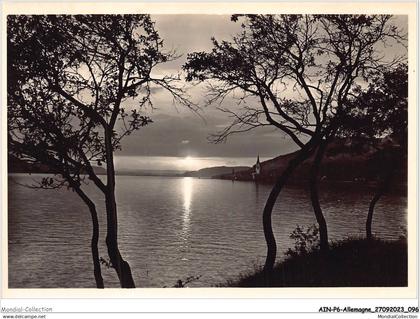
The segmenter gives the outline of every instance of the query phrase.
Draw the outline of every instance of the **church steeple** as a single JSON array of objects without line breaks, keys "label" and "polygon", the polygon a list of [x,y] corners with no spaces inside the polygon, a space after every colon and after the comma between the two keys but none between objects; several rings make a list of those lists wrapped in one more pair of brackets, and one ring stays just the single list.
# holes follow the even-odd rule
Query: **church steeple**
[{"label": "church steeple", "polygon": [[259,175],[261,171],[261,167],[260,162],[259,155],[258,153],[257,160],[255,167],[255,174],[258,175]]}]

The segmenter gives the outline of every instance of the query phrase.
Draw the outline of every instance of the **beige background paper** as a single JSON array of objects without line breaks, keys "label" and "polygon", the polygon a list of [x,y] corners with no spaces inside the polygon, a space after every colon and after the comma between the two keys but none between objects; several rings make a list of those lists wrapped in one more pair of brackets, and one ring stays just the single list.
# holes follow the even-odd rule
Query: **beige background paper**
[{"label": "beige background paper", "polygon": [[[2,215],[2,298],[73,298],[77,297],[98,298],[131,298],[135,297],[150,298],[182,297],[195,298],[359,298],[415,298],[418,282],[417,204],[416,167],[417,159],[416,155],[417,135],[416,82],[416,2],[394,3],[389,2],[379,3],[352,2],[332,3],[309,2],[279,3],[119,3],[42,3],[4,3],[2,9],[2,74],[1,141],[2,197],[1,201]],[[103,14],[127,13],[174,14],[196,14],[271,13],[285,14],[298,13],[312,13],[385,14],[408,15],[409,53],[409,154],[408,189],[408,229],[409,255],[408,262],[409,286],[404,288],[240,288],[193,288],[187,289],[165,288],[107,289],[8,289],[7,214],[7,148],[6,69],[6,15],[11,14],[59,14],[84,14],[88,13]]]}]

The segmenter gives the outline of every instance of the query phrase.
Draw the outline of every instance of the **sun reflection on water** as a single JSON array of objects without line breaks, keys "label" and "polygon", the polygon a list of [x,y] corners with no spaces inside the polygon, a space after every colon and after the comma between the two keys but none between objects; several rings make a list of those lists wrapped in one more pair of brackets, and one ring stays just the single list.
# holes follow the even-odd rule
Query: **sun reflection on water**
[{"label": "sun reflection on water", "polygon": [[190,225],[191,203],[192,199],[193,181],[194,180],[190,177],[185,177],[182,182],[183,202],[183,219],[182,230],[185,240],[189,232]]}]

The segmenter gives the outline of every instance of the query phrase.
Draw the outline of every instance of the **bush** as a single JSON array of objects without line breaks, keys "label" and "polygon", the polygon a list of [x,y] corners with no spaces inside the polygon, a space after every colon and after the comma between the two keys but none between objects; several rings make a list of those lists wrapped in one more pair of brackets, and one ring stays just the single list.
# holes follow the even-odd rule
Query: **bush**
[{"label": "bush", "polygon": [[297,225],[296,229],[288,236],[295,241],[294,247],[293,249],[289,248],[285,254],[291,257],[308,254],[309,252],[318,250],[320,245],[319,232],[317,225],[313,224],[304,230],[301,226]]}]

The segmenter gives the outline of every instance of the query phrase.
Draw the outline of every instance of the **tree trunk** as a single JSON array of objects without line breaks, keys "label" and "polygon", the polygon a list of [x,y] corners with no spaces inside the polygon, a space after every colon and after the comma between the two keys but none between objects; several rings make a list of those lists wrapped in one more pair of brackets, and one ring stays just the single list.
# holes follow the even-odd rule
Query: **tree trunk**
[{"label": "tree trunk", "polygon": [[376,204],[385,192],[383,188],[384,187],[379,187],[377,191],[372,199],[370,203],[367,217],[366,222],[366,237],[369,241],[373,238],[372,233],[372,224],[374,209]]},{"label": "tree trunk", "polygon": [[97,288],[104,288],[104,284],[101,272],[101,268],[100,264],[98,248],[99,232],[99,226],[97,213],[95,205],[79,187],[75,187],[75,190],[77,193],[87,205],[89,209],[91,216],[93,229],[91,241],[91,251],[93,260],[94,270],[94,275],[96,283]]},{"label": "tree trunk", "polygon": [[277,180],[270,193],[263,211],[263,226],[265,238],[267,246],[267,255],[264,267],[264,273],[270,273],[273,269],[276,257],[277,249],[275,238],[273,233],[272,224],[272,213],[274,205],[282,189],[285,185],[289,178],[297,167],[305,160],[310,157],[313,151],[313,147],[314,141],[307,143],[305,147],[299,151],[295,158],[290,161],[286,169]]},{"label": "tree trunk", "polygon": [[112,193],[106,195],[107,224],[107,231],[106,242],[110,261],[117,274],[122,288],[135,288],[135,284],[132,276],[131,269],[128,263],[123,259],[121,255],[118,247],[117,232],[117,212],[116,207],[115,198]]},{"label": "tree trunk", "polygon": [[132,275],[130,266],[121,256],[118,245],[118,226],[117,209],[115,197],[115,170],[113,161],[112,138],[110,129],[105,129],[105,136],[106,161],[107,169],[107,181],[105,198],[106,198],[107,228],[106,242],[110,261],[118,276],[122,288],[135,288],[135,284]]},{"label": "tree trunk", "polygon": [[376,204],[383,195],[385,194],[389,187],[391,182],[394,171],[396,169],[397,157],[395,157],[391,159],[391,164],[389,168],[388,168],[384,178],[380,184],[376,192],[369,205],[368,216],[367,214],[366,225],[366,237],[369,241],[373,238],[372,231],[372,224],[374,209]]},{"label": "tree trunk", "polygon": [[328,144],[328,140],[323,140],[320,145],[318,149],[314,160],[311,167],[309,183],[310,185],[310,195],[311,201],[316,219],[319,227],[320,239],[320,248],[323,253],[329,250],[328,237],[327,225],[322,211],[319,200],[318,183],[318,178],[320,167],[325,151],[326,147]]}]

